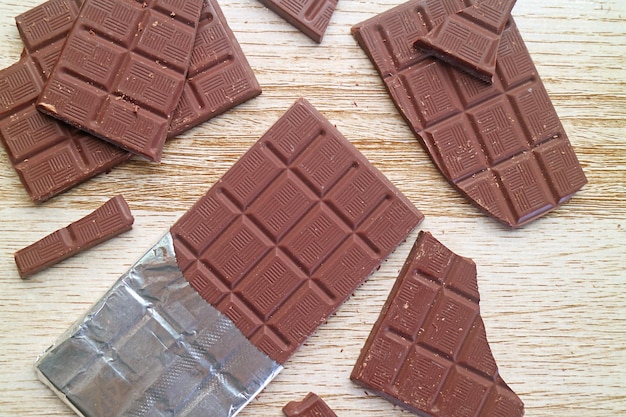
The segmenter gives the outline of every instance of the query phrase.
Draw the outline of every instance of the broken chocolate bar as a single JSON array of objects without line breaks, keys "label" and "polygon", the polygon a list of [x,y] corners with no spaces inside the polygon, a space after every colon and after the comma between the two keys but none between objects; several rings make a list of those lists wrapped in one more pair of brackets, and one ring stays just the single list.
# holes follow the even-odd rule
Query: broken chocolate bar
[{"label": "broken chocolate bar", "polygon": [[286,406],[283,407],[283,413],[288,417],[338,417],[324,401],[324,400],[317,395],[311,392],[303,400],[298,402],[294,401],[289,402]]},{"label": "broken chocolate bar", "polygon": [[420,49],[433,54],[440,59],[487,82],[492,82],[495,71],[497,52],[501,35],[516,0],[477,0],[476,3],[446,17],[443,22],[434,27],[427,35],[418,37],[415,46]]},{"label": "broken chocolate bar", "polygon": [[15,253],[15,261],[21,277],[26,278],[46,268],[62,261],[80,252],[88,249],[131,229],[134,220],[123,196],[119,195],[110,200],[90,214],[64,228],[60,229]]},{"label": "broken chocolate bar", "polygon": [[528,52],[512,18],[502,34],[498,50],[495,79],[492,84],[485,83],[412,47],[414,42],[442,22],[445,17],[468,6],[455,0],[412,0],[353,27],[352,33],[376,67],[399,111],[428,152],[432,160],[447,180],[481,210],[509,226],[518,227],[547,213],[566,201],[586,183],[586,178]]},{"label": "broken chocolate bar", "polygon": [[453,253],[429,233],[421,232],[408,257],[352,372],[351,379],[364,387],[413,412],[426,417],[466,416],[471,417],[503,416],[514,417],[523,415],[523,403],[501,378],[487,341],[485,329],[479,310],[479,296],[475,262]]},{"label": "broken chocolate bar", "polygon": [[171,117],[182,93],[195,40],[197,27],[203,4],[203,0],[169,1],[148,0],[141,2],[130,0],[86,0],[76,21],[68,36],[58,61],[45,85],[37,103],[38,109],[94,135],[153,161],[159,161],[168,132]]},{"label": "broken chocolate bar", "polygon": [[131,154],[38,112],[34,106],[44,83],[58,57],[65,39],[79,10],[80,3],[66,0],[50,0],[17,17],[16,22],[25,45],[25,50],[19,62],[6,69],[0,71],[0,139],[9,156],[9,160],[18,174],[23,185],[33,201],[42,202],[94,176],[107,171],[130,158]]},{"label": "broken chocolate bar", "polygon": [[210,409],[213,415],[233,417],[281,371],[283,362],[316,330],[423,218],[422,214],[325,119],[305,99],[300,99],[168,232],[111,289],[77,324],[41,357],[36,365],[40,378],[74,409],[86,417],[143,415],[200,416]]},{"label": "broken chocolate bar", "polygon": [[259,0],[263,5],[277,14],[303,33],[317,43],[321,43],[323,37],[338,2],[337,0]]},{"label": "broken chocolate bar", "polygon": [[251,342],[276,362],[283,364],[316,328],[325,321],[422,219],[421,213],[320,114],[305,99],[300,99],[280,119],[171,230],[180,267],[185,276],[202,297],[231,319]]}]

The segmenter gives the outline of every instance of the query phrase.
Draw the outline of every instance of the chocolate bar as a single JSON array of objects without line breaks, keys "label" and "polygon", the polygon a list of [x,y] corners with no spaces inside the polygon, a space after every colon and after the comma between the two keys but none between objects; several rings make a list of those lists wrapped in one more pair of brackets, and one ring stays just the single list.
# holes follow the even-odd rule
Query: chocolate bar
[{"label": "chocolate bar", "polygon": [[311,39],[320,44],[339,0],[258,0],[265,6],[280,16]]},{"label": "chocolate bar", "polygon": [[421,232],[409,255],[351,374],[351,380],[420,416],[441,417],[461,415],[469,417],[505,416],[514,417],[523,415],[523,403],[501,378],[486,338],[485,328],[479,310],[479,295],[476,274],[476,266],[472,260],[456,255],[428,233]]},{"label": "chocolate bar", "polygon": [[443,21],[447,16],[468,6],[455,0],[412,0],[352,27],[353,35],[375,65],[396,106],[444,177],[471,202],[487,214],[512,227],[518,227],[544,215],[566,201],[586,183],[586,178],[522,39],[513,19],[502,33],[496,66],[496,76],[492,84],[486,83],[414,48],[415,41]]},{"label": "chocolate bar", "polygon": [[231,319],[240,330],[256,347],[282,365],[318,326],[324,322],[423,218],[420,212],[334,128],[331,124],[304,99],[300,99],[286,113],[171,229],[180,269],[202,297]]},{"label": "chocolate bar", "polygon": [[294,401],[289,402],[286,406],[283,407],[283,413],[288,417],[338,417],[324,401],[324,400],[317,395],[311,392],[303,400],[298,402]]},{"label": "chocolate bar", "polygon": [[497,52],[501,35],[516,0],[478,0],[475,4],[447,17],[426,35],[419,37],[415,43],[416,47],[433,54],[438,58],[453,65],[486,82],[492,82],[495,71]]},{"label": "chocolate bar", "polygon": [[279,373],[285,360],[359,285],[423,218],[420,212],[327,121],[305,99],[300,99],[169,231],[110,290],[91,310],[38,360],[36,368],[41,380],[84,417],[144,415],[200,416],[211,410],[212,415],[233,417]]},{"label": "chocolate bar", "polygon": [[90,214],[64,228],[60,229],[15,253],[15,261],[21,277],[26,278],[48,267],[58,263],[78,253],[86,250],[131,229],[134,220],[127,203],[122,196],[118,195],[110,200]]},{"label": "chocolate bar", "polygon": [[[0,113],[0,139],[9,155],[9,159],[34,202],[42,202],[72,187],[129,159],[131,154],[55,119],[42,114],[35,109],[35,103],[45,80],[53,68],[82,2],[69,2],[65,0],[50,0],[15,18],[25,47],[25,53],[20,62],[9,69],[0,72],[0,94],[7,99],[5,110]],[[168,137],[173,137],[260,94],[261,90],[247,61],[215,0],[205,2],[192,55],[190,67],[183,93],[171,120]],[[12,99],[11,85],[20,87],[16,92],[33,89],[32,95]],[[27,75],[27,77],[14,77],[3,85],[1,80],[14,72]],[[38,79],[37,70],[41,75]]]},{"label": "chocolate bar", "polygon": [[170,121],[183,90],[204,0],[166,1],[148,0],[141,2],[130,0],[86,0],[76,21],[68,36],[58,61],[45,85],[37,103],[38,109],[94,135],[153,161],[159,161],[168,132]]},{"label": "chocolate bar", "polygon": [[6,69],[0,71],[0,140],[8,154],[9,160],[18,174],[21,181],[33,201],[42,202],[94,176],[107,171],[130,158],[131,154],[38,112],[34,106],[44,83],[58,57],[65,39],[79,10],[80,2],[61,0],[50,0],[17,17],[16,22],[26,48],[19,62]]},{"label": "chocolate bar", "polygon": [[171,120],[168,137],[173,137],[218,115],[223,113],[244,102],[261,94],[261,89],[247,60],[216,0],[209,0],[205,2],[199,23],[186,82],[180,100]]}]

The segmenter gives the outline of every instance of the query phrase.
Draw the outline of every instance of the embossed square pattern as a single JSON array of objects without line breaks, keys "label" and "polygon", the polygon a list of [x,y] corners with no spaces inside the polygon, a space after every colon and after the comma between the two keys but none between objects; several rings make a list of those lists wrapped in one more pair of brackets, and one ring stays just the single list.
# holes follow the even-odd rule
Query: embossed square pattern
[{"label": "embossed square pattern", "polygon": [[469,259],[460,257],[452,252],[428,233],[421,232],[409,255],[351,374],[351,379],[368,389],[421,416],[438,417],[458,416],[471,417],[503,416],[512,417],[523,415],[523,403],[501,378],[487,341],[484,325],[479,313],[479,297],[475,264]]},{"label": "embossed square pattern", "polygon": [[300,345],[363,281],[423,218],[420,212],[319,113],[305,99],[300,99],[223,177],[197,204],[171,228],[178,263],[186,278],[202,297],[228,316],[251,342],[278,363],[284,363]]},{"label": "embossed square pattern", "polygon": [[177,105],[183,89],[203,3],[203,0],[152,0],[146,1],[124,0],[86,0],[64,46],[58,61],[38,100],[38,109],[150,160],[159,161],[169,128],[171,116]]},{"label": "embossed square pattern", "polygon": [[314,41],[320,44],[338,2],[338,0],[258,0],[265,6],[277,14]]},{"label": "embossed square pattern", "polygon": [[512,17],[502,33],[497,51],[496,73],[490,85],[414,48],[415,41],[428,33],[450,15],[471,6],[470,0],[412,0],[352,27],[353,35],[372,61],[382,78],[396,106],[445,178],[474,204],[483,211],[509,226],[518,227],[547,213],[568,199],[586,183],[586,178]]}]

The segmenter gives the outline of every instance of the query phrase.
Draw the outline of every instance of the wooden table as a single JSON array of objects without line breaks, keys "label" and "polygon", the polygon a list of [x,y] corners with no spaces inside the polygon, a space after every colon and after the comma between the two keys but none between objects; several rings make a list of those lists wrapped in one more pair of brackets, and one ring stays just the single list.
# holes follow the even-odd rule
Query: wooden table
[{"label": "wooden table", "polygon": [[[167,144],[161,165],[134,160],[37,207],[29,199],[3,151],[0,156],[0,416],[73,416],[72,412],[36,379],[33,363],[37,356],[90,307],[140,255],[146,251],[300,95],[306,97],[427,215],[420,228],[430,231],[458,254],[473,258],[478,265],[482,312],[493,352],[504,378],[526,403],[527,416],[626,416],[626,66],[626,0],[520,0],[512,11],[590,182],[565,206],[520,230],[509,231],[477,211],[444,181],[396,111],[371,63],[350,35],[350,26],[400,3],[396,0],[340,0],[323,43],[318,46],[254,0],[222,0],[223,10],[263,87],[263,95]],[[341,416],[401,416],[403,411],[349,382],[349,373],[416,236],[416,231],[286,365],[285,371],[242,412],[242,416],[281,416],[281,406],[314,390]],[[91,211],[116,193],[124,193],[137,219],[132,231],[22,282],[12,259],[15,251]],[[38,4],[40,0],[0,1],[0,67],[16,62],[22,48],[12,17]]]}]

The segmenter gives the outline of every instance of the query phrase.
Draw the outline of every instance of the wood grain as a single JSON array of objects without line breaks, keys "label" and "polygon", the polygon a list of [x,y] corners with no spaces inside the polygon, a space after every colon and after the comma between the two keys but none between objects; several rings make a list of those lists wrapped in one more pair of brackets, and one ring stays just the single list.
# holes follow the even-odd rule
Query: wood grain
[{"label": "wood grain", "polygon": [[[373,67],[348,33],[352,25],[401,3],[397,0],[340,0],[322,45],[317,45],[254,0],[222,0],[221,5],[264,90],[261,96],[167,143],[161,165],[134,160],[37,207],[22,188],[4,152],[0,152],[0,388],[0,416],[73,416],[72,412],[35,378],[33,360],[94,303],[113,282],[166,231],[299,96],[306,97],[428,216],[422,226],[458,254],[473,258],[478,266],[481,306],[491,346],[503,377],[525,402],[528,416],[626,416],[626,162],[626,3],[622,0],[523,0],[512,11],[590,182],[565,206],[518,231],[507,230],[479,213],[446,183],[400,118]],[[273,383],[239,415],[244,416],[280,416],[282,405],[315,390],[340,416],[357,415],[380,417],[407,415],[386,401],[366,393],[348,380],[349,373],[415,238],[415,232],[354,295],[305,345]],[[137,218],[132,231],[22,282],[12,259],[15,251],[91,211],[116,193],[123,193]],[[38,4],[40,0],[0,1],[0,67],[7,67],[18,59],[22,46],[12,17]]]}]

